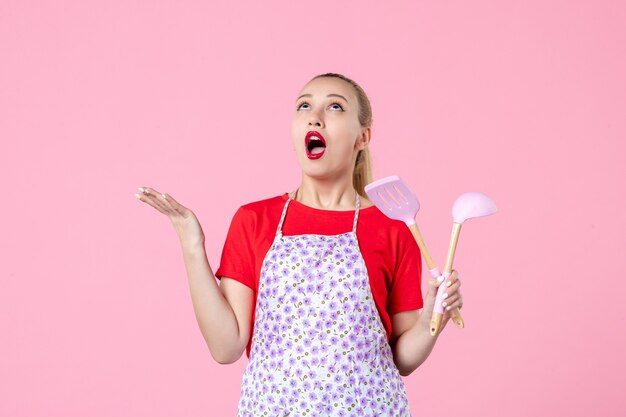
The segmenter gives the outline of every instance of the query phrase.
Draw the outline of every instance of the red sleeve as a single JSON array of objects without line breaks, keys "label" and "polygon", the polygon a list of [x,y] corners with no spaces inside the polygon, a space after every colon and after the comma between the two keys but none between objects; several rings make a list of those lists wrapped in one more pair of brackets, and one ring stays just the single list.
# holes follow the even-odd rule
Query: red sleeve
[{"label": "red sleeve", "polygon": [[253,246],[251,241],[254,231],[254,222],[250,212],[242,207],[239,207],[232,219],[222,252],[220,265],[215,274],[216,278],[220,279],[224,276],[234,279],[255,290],[254,277],[254,255]]},{"label": "red sleeve", "polygon": [[399,312],[417,309],[421,309],[424,305],[422,296],[421,283],[422,264],[421,257],[421,253],[418,245],[410,230],[407,228],[400,229],[402,230],[398,237],[398,244],[396,248],[396,262],[391,289],[389,295],[388,308],[389,314],[394,314]]}]

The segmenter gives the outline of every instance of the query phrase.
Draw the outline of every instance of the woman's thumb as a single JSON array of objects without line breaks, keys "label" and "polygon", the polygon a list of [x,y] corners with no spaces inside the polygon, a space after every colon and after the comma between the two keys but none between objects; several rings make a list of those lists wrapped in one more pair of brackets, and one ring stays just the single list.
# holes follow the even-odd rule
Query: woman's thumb
[{"label": "woman's thumb", "polygon": [[436,294],[439,286],[440,286],[444,279],[443,275],[438,276],[440,277],[435,278],[431,278],[428,283],[429,285],[429,292],[428,294],[434,297]]}]

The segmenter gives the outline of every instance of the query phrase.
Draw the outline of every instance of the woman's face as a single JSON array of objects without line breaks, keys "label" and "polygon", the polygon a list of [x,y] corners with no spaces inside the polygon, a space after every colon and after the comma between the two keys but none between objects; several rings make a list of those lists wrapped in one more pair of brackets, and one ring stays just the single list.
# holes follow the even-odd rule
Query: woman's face
[{"label": "woman's face", "polygon": [[[310,176],[318,177],[329,177],[339,175],[352,175],[356,156],[359,150],[364,148],[366,144],[363,140],[363,129],[358,120],[358,101],[351,85],[345,81],[335,77],[321,77],[311,81],[298,93],[292,123],[291,132],[294,148],[300,164],[304,173]],[[322,149],[313,150],[312,155],[307,150],[306,134],[312,131],[317,132],[318,136],[322,136],[326,146]],[[313,142],[308,148],[313,148],[317,142]]]}]

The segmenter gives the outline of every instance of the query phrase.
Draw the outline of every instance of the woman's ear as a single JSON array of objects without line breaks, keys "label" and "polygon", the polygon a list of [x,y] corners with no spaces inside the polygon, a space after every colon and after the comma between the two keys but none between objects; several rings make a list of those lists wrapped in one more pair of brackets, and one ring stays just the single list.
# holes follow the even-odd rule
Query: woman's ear
[{"label": "woman's ear", "polygon": [[362,132],[360,140],[360,144],[359,149],[363,149],[369,145],[371,141],[371,127],[367,127],[362,129]]}]

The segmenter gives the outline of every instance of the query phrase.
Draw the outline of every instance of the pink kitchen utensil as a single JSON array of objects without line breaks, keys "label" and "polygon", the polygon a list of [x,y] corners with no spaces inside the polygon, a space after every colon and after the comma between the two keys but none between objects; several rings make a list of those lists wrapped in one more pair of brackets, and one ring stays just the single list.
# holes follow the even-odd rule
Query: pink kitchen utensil
[{"label": "pink kitchen utensil", "polygon": [[[453,226],[451,238],[446,261],[444,268],[443,276],[447,279],[451,273],[452,269],[452,265],[462,224],[469,219],[487,216],[497,212],[497,208],[494,201],[486,195],[480,192],[467,192],[460,195],[455,201],[452,208]],[[443,285],[439,286],[431,321],[431,335],[437,335],[442,321],[443,311],[441,304],[444,291]]]},{"label": "pink kitchen utensil", "polygon": [[[420,208],[420,204],[416,196],[409,188],[400,177],[393,175],[372,182],[365,186],[365,191],[370,199],[384,214],[393,219],[404,221],[411,231],[427,264],[429,271],[434,278],[439,277],[441,274],[430,253],[423,239],[415,220],[416,215]],[[464,322],[458,308],[455,308],[450,311],[451,320],[460,328],[464,328]],[[438,291],[437,298],[439,305],[439,311],[442,312],[441,301],[441,297],[443,291]],[[445,287],[443,284],[439,286],[439,290]],[[437,322],[441,323],[441,317],[439,317]],[[431,334],[433,334],[431,324]]]}]

